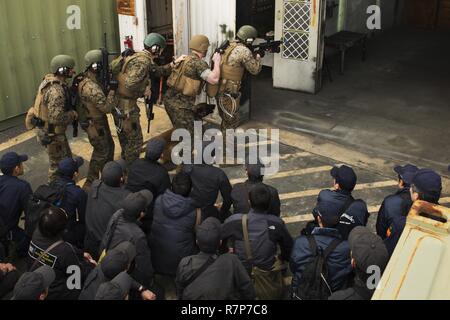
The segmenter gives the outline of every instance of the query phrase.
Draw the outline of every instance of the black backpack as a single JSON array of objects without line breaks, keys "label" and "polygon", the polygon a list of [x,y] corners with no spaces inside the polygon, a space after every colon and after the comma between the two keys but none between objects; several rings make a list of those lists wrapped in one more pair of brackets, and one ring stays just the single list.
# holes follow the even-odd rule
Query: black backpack
[{"label": "black backpack", "polygon": [[293,292],[293,298],[300,300],[327,300],[332,293],[331,287],[329,283],[328,266],[326,262],[328,257],[342,241],[341,239],[336,239],[327,247],[325,251],[318,247],[313,235],[308,235],[307,238],[310,245],[311,253],[312,251],[314,257],[312,261],[307,264],[302,274],[300,282],[298,285],[296,292]]},{"label": "black backpack", "polygon": [[25,218],[25,232],[27,236],[31,238],[38,224],[43,211],[51,207],[60,207],[62,203],[64,197],[65,191],[67,185],[63,185],[56,183],[52,183],[54,184],[40,186],[30,198],[28,201],[26,213]]}]

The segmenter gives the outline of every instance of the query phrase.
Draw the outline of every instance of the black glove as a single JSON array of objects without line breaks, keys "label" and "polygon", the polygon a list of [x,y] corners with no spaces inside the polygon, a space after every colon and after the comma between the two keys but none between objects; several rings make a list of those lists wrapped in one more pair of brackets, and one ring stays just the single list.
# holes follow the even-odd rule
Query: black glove
[{"label": "black glove", "polygon": [[258,55],[259,54],[261,58],[264,58],[266,54],[265,50],[259,50],[257,51],[256,51],[255,55]]},{"label": "black glove", "polygon": [[120,83],[116,80],[111,80],[109,85],[109,89],[112,91],[117,91],[119,84]]},{"label": "black glove", "polygon": [[131,56],[135,54],[135,51],[133,49],[129,48],[128,48],[122,53],[122,57],[127,58],[125,57]]}]

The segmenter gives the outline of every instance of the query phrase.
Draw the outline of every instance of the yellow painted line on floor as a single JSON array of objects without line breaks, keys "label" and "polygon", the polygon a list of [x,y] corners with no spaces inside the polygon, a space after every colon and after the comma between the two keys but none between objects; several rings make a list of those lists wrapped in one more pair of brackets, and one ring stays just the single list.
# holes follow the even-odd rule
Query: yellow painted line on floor
[{"label": "yellow painted line on floor", "polygon": [[77,185],[81,187],[83,187],[87,179],[85,178],[77,182]]},{"label": "yellow painted line on floor", "polygon": [[[301,169],[294,170],[282,172],[279,173],[274,175],[266,176],[264,180],[278,179],[281,178],[292,177],[309,174],[329,171],[333,168],[330,166],[321,166],[319,167],[315,167],[311,168]],[[232,185],[244,182],[248,179],[244,178],[240,178],[242,179],[235,179],[230,181]]]},{"label": "yellow painted line on floor", "polygon": [[32,131],[28,131],[17,136],[1,144],[0,145],[0,152],[6,151],[5,150],[13,147],[16,145],[20,144],[29,140],[35,137],[36,137],[35,131],[33,129]]},{"label": "yellow painted line on floor", "polygon": [[[297,192],[281,194],[280,196],[280,200],[288,200],[298,198],[313,196],[317,195],[324,189],[311,189],[313,190],[308,190]],[[365,190],[370,189],[387,187],[394,186],[398,185],[398,182],[393,180],[388,180],[390,181],[384,181],[364,184],[360,184],[356,186],[355,191],[358,190]]]},{"label": "yellow painted line on floor", "polygon": [[262,146],[267,145],[271,145],[275,142],[271,140],[264,140],[266,141],[261,141],[254,143],[256,142],[247,143],[245,146],[248,148]]},{"label": "yellow painted line on floor", "polygon": [[303,214],[301,215],[294,216],[290,217],[287,217],[283,218],[283,221],[287,224],[297,223],[302,222],[307,222],[315,220],[312,214]]},{"label": "yellow painted line on floor", "polygon": [[[312,156],[312,154],[307,152],[299,152],[297,153],[291,154],[287,154],[279,155],[278,158],[280,160],[287,160],[292,158],[293,159],[308,157]],[[272,156],[260,157],[260,158],[263,163],[267,163],[271,161],[275,156],[276,155],[270,155]]]}]

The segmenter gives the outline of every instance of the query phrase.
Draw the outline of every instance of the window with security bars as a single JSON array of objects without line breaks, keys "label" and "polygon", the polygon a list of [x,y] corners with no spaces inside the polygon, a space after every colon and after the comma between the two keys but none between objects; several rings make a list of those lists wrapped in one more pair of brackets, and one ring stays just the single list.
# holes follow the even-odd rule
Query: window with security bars
[{"label": "window with security bars", "polygon": [[283,58],[302,60],[308,60],[309,56],[309,37],[311,17],[310,14],[310,8],[311,4],[309,0],[298,1],[286,0],[284,2],[283,32],[284,42],[282,54]]}]

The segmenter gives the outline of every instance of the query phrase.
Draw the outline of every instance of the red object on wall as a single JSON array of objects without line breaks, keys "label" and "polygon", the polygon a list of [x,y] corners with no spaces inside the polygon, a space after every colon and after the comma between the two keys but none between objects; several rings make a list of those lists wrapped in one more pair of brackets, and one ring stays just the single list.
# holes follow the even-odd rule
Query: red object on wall
[{"label": "red object on wall", "polygon": [[124,42],[125,49],[134,49],[133,38],[133,36],[126,36]]}]

